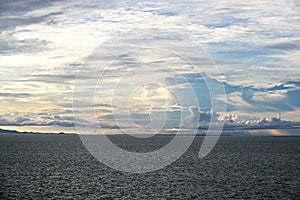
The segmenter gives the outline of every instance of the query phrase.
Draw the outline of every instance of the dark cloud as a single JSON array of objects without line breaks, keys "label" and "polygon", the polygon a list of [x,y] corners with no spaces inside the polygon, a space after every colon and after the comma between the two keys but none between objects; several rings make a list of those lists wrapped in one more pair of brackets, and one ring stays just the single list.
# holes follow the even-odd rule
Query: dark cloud
[{"label": "dark cloud", "polygon": [[291,41],[285,42],[275,43],[271,45],[264,46],[264,48],[272,49],[289,51],[296,50],[300,50],[300,41],[298,40],[294,40],[296,41]]},{"label": "dark cloud", "polygon": [[19,18],[18,17],[2,19],[3,20],[1,24],[0,25],[0,30],[4,31],[6,30],[13,29],[18,26],[24,26],[41,22],[46,21],[46,19],[50,17],[50,16],[62,14],[63,13],[58,12],[54,12],[54,13],[49,14],[37,17]]},{"label": "dark cloud", "polygon": [[11,124],[8,120],[0,117],[0,125],[5,126],[7,126]]},{"label": "dark cloud", "polygon": [[285,84],[279,84],[281,85],[277,85],[270,88],[265,89],[268,91],[285,90],[290,89],[291,89],[295,88],[292,86],[288,86]]},{"label": "dark cloud", "polygon": [[18,0],[14,1],[6,0],[2,0],[0,3],[0,15],[1,19],[0,30],[14,29],[17,26],[22,26],[40,22],[44,21],[49,17],[53,15],[57,15],[62,13],[56,12],[44,15],[31,17],[24,17],[24,14],[31,11],[38,9],[45,8],[50,6],[56,1],[50,0]]},{"label": "dark cloud", "polygon": [[30,81],[40,82],[47,83],[52,83],[65,84],[69,85],[70,83],[70,81],[74,81],[76,77],[75,72],[71,73],[73,74],[40,74],[32,75],[27,79]]},{"label": "dark cloud", "polygon": [[0,3],[0,15],[4,15],[13,14],[13,15],[22,14],[26,12],[51,5],[52,1],[53,2],[55,1],[47,0],[25,0],[27,1],[21,0],[17,0],[13,1],[9,0],[1,0]]},{"label": "dark cloud", "polygon": [[109,108],[114,107],[114,106],[110,104],[100,103],[99,104],[95,104],[95,107],[108,107]]},{"label": "dark cloud", "polygon": [[1,93],[0,91],[0,97],[8,97],[17,98],[26,97],[33,96],[31,94],[27,93]]},{"label": "dark cloud", "polygon": [[300,81],[287,81],[286,84],[290,84],[296,86],[300,86]]},{"label": "dark cloud", "polygon": [[99,123],[100,128],[99,126],[99,128],[108,129],[120,129],[120,127],[116,125],[110,125],[102,123]]},{"label": "dark cloud", "polygon": [[[54,12],[50,13],[31,16],[25,14],[34,10],[39,9],[46,8],[52,6],[55,1],[51,0],[15,0],[17,1],[2,0],[0,3],[0,21],[1,19],[0,27],[0,31],[4,33],[11,30],[15,31],[14,29],[19,26],[23,26],[25,27],[29,25],[46,21],[52,16],[63,14],[60,12]],[[9,34],[3,34],[0,38],[0,54],[14,54],[22,52],[23,53],[31,53],[43,51],[48,48],[48,42],[44,40],[36,39],[31,39],[21,40],[15,39],[12,32],[9,32]],[[26,29],[22,31],[27,31]]]}]

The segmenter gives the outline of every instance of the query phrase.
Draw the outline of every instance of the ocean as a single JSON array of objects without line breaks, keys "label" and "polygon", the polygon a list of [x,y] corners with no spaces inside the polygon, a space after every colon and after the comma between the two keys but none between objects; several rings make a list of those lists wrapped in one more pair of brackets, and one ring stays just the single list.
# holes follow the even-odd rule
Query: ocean
[{"label": "ocean", "polygon": [[[224,136],[220,138],[217,144],[207,157],[201,159],[197,156],[204,137],[196,137],[192,145],[183,156],[170,165],[157,171],[140,174],[134,174],[117,171],[106,166],[94,158],[84,147],[77,135],[37,134],[0,134],[0,199],[300,199],[300,137],[270,137]],[[145,152],[155,150],[165,145],[171,140],[173,136],[158,136],[148,139],[136,139],[120,135],[121,136],[110,136],[111,141],[128,151]]]}]

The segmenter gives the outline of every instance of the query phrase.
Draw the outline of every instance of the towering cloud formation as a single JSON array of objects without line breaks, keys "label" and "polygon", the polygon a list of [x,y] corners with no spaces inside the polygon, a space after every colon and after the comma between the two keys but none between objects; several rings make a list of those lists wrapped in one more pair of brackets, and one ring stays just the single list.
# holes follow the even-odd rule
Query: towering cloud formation
[{"label": "towering cloud formation", "polygon": [[198,107],[194,106],[191,106],[187,109],[189,109],[190,115],[184,122],[183,126],[187,128],[194,128],[198,126],[199,122],[199,111]]},{"label": "towering cloud formation", "polygon": [[220,116],[220,120],[226,122],[230,123],[234,123],[237,122],[238,118],[239,117],[235,114],[231,114],[227,113],[227,114]]},{"label": "towering cloud formation", "polygon": [[219,114],[211,110],[206,112],[201,112],[199,107],[194,106],[190,106],[188,109],[190,113],[190,115],[184,122],[183,126],[187,128],[196,128],[200,126],[202,124],[206,124],[210,122],[217,122],[219,121],[218,116],[219,118]]}]

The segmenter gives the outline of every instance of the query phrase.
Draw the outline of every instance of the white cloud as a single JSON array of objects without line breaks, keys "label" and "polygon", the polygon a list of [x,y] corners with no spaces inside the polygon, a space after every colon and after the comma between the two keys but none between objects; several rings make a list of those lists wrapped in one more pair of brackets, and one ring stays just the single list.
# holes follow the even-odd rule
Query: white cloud
[{"label": "white cloud", "polygon": [[192,129],[196,128],[201,129],[207,129],[209,124],[220,123],[224,123],[223,130],[245,130],[268,129],[279,129],[277,128],[288,129],[294,128],[300,126],[300,122],[295,122],[287,120],[281,118],[281,112],[275,117],[266,118],[266,117],[259,118],[252,120],[248,120],[238,119],[238,114],[231,113],[219,114],[213,111],[201,112],[199,108],[195,106],[190,106],[189,108],[190,114],[183,123],[182,128],[188,128]]}]

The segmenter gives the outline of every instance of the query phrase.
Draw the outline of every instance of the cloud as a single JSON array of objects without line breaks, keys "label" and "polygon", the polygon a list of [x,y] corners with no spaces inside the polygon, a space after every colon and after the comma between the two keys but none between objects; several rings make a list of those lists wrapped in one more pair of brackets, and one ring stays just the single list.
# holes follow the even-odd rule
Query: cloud
[{"label": "cloud", "polygon": [[294,41],[290,41],[274,43],[269,45],[266,45],[265,48],[267,48],[281,50],[289,51],[300,50],[300,41],[298,40]]},{"label": "cloud", "polygon": [[10,55],[15,54],[17,54],[21,52],[26,53],[34,53],[46,50],[47,48],[47,41],[44,40],[42,41],[38,39],[31,39],[21,40],[9,39],[3,37],[3,36],[1,37],[0,38],[1,43],[0,46],[0,54],[4,55],[6,54]]},{"label": "cloud", "polygon": [[51,7],[54,3],[54,1],[48,0],[43,1],[37,0],[32,0],[24,1],[20,0],[12,1],[5,0],[0,2],[0,13],[1,21],[0,30],[14,29],[17,26],[24,26],[43,21],[48,17],[58,14],[60,14],[55,12],[47,14],[41,13],[40,15],[36,16],[26,16],[26,14],[38,9],[47,8]]},{"label": "cloud", "polygon": [[201,112],[199,108],[195,106],[190,106],[188,109],[190,113],[190,115],[184,122],[183,127],[188,128],[196,128],[200,126],[202,122],[206,124],[212,122],[212,123],[219,122],[218,117],[220,116],[215,112],[213,111]]},{"label": "cloud", "polygon": [[76,117],[73,117],[73,113],[68,110],[65,110],[67,111],[60,115],[56,115],[47,113],[39,113],[35,114],[31,113],[22,113],[4,114],[0,114],[0,126],[24,126],[31,127],[29,126],[40,127],[54,127],[69,128],[73,128],[77,126],[81,128],[86,128],[84,127],[92,128],[96,130],[107,129],[119,129],[120,127],[116,125],[111,123],[107,124],[99,120],[98,122],[92,122],[85,119],[81,119]]},{"label": "cloud", "polygon": [[[44,0],[12,1],[4,0],[0,2],[0,56],[1,100],[0,107],[2,112],[20,111],[21,108],[39,112],[47,110],[54,116],[60,111],[71,108],[73,83],[78,69],[89,70],[83,64],[87,56],[104,41],[129,31],[152,27],[159,31],[161,28],[173,30],[203,46],[218,66],[223,78],[210,66],[207,59],[198,59],[203,71],[208,71],[205,78],[209,80],[217,94],[221,94],[222,85],[225,86],[227,101],[223,103],[220,96],[215,97],[218,104],[226,103],[229,111],[238,111],[244,114],[268,113],[289,111],[297,119],[299,92],[299,32],[299,1],[286,1],[276,0],[271,2],[255,0],[247,2],[242,0],[224,1],[182,1],[176,0],[162,1],[74,1],[56,1]],[[206,112],[211,106],[209,92],[204,80],[196,74],[188,74],[187,65],[181,60],[167,54],[153,55],[151,51],[138,51],[129,55],[125,53],[106,75],[106,84],[113,84],[120,78],[123,72],[135,69],[143,65],[149,68],[156,67],[157,75],[171,75],[165,67],[171,65],[180,75],[166,80],[176,92],[184,104],[179,106],[184,109],[197,103],[204,113],[202,119],[209,117]],[[101,112],[107,114],[110,109],[107,90],[99,88],[100,97],[96,101],[96,107],[102,108]],[[130,71],[128,77],[116,92],[122,97],[131,92],[127,85],[139,82],[132,79],[134,73]],[[94,107],[84,98],[86,93],[82,92],[80,98],[74,100],[79,110],[88,107],[87,111]],[[182,45],[192,61],[199,57],[191,47]],[[189,82],[200,102],[191,102],[192,96],[188,91],[185,81]],[[52,124],[71,125],[71,119],[50,119]],[[89,80],[97,71],[91,69],[85,76],[80,76],[78,81]],[[158,113],[176,103],[170,100],[169,104],[160,108],[152,106],[152,110]],[[160,37],[149,38],[149,44],[157,42]],[[20,118],[16,124],[29,123],[33,118],[28,121]],[[121,98],[117,105],[124,106],[127,100]],[[118,48],[119,42],[111,43],[112,50]],[[162,35],[176,40],[177,34]],[[148,102],[158,102],[162,99],[152,97]],[[138,73],[147,74],[148,69],[143,68]],[[130,40],[133,46],[137,44],[135,40]],[[152,81],[153,77],[149,75],[148,79]],[[231,121],[235,117],[227,116]],[[124,40],[133,39],[125,36]],[[159,97],[165,95],[161,91]]]},{"label": "cloud", "polygon": [[242,120],[238,119],[238,115],[231,113],[219,114],[213,111],[201,112],[199,108],[195,106],[190,106],[189,109],[190,114],[184,122],[181,128],[188,128],[195,129],[193,128],[203,129],[207,129],[209,124],[224,123],[223,130],[245,130],[268,129],[280,129],[278,128],[284,129],[291,128],[289,129],[295,128],[300,126],[300,122],[296,122],[282,119],[280,112],[277,117],[272,117],[268,118],[264,117],[253,120]]},{"label": "cloud", "polygon": [[32,95],[28,93],[0,93],[0,97],[8,97],[21,98],[28,97]]},{"label": "cloud", "polygon": [[[46,114],[37,115],[35,114],[23,114],[15,113],[13,114],[5,114],[0,115],[0,126],[51,126],[70,127],[74,127],[74,122],[75,120],[79,120],[72,117],[65,116],[61,116]],[[84,120],[80,120],[83,124],[87,122]]]},{"label": "cloud", "polygon": [[243,100],[261,110],[266,111],[272,111],[276,112],[283,111],[289,111],[296,110],[300,106],[297,100],[300,96],[299,89],[299,81],[285,81],[284,83],[269,87],[270,88],[242,88],[242,96]]},{"label": "cloud", "polygon": [[[210,90],[213,90],[215,95],[215,102],[219,105],[226,103],[228,111],[253,112],[275,112],[292,111],[296,110],[299,105],[296,98],[300,98],[299,89],[299,81],[284,81],[275,85],[269,85],[269,87],[258,87],[252,86],[234,85],[229,83],[203,74],[181,74],[185,78],[177,77],[168,78],[167,82],[171,84],[175,92],[179,96],[187,96],[184,84],[190,84],[196,94],[198,100],[198,104],[201,109],[207,110],[211,108]],[[225,93],[227,97],[227,102],[218,101],[218,95],[221,95]],[[186,99],[186,104],[181,105],[188,107],[189,103]],[[210,89],[207,85],[207,80],[210,84]],[[218,106],[214,109],[217,110]]]}]

